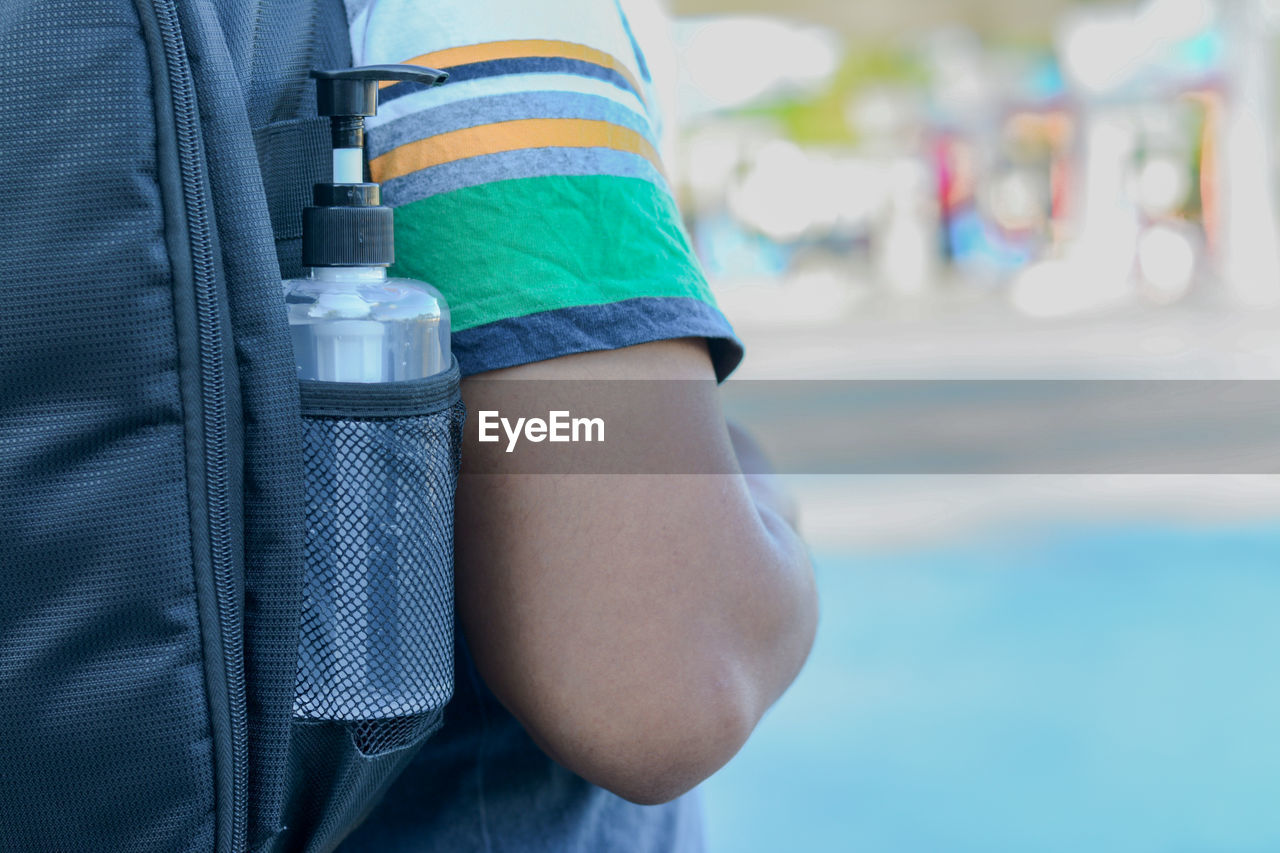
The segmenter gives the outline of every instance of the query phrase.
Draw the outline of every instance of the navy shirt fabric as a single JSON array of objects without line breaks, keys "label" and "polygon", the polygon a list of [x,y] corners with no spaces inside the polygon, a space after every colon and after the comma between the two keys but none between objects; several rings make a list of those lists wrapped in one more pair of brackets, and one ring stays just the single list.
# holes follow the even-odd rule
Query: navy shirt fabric
[{"label": "navy shirt fabric", "polygon": [[705,849],[700,797],[697,791],[663,806],[640,806],[628,802],[588,782],[555,763],[541,751],[483,683],[462,641],[457,644],[455,695],[445,712],[444,726],[427,743],[366,822],[345,841],[338,853],[633,853],[701,853]]}]

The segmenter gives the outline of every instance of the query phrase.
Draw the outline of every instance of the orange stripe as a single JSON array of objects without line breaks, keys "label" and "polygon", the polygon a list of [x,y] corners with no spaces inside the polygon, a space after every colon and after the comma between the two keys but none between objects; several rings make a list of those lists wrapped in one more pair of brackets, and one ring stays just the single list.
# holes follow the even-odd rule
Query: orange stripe
[{"label": "orange stripe", "polygon": [[551,147],[578,148],[603,147],[645,156],[661,173],[662,167],[660,157],[649,141],[633,130],[605,121],[581,119],[523,119],[452,131],[403,145],[371,160],[369,164],[372,180],[380,183],[424,169],[471,157],[517,150]]},{"label": "orange stripe", "polygon": [[[638,96],[644,101],[644,90],[624,64],[608,53],[580,44],[555,40],[530,39],[503,41],[451,48],[421,55],[405,61],[406,64],[442,69],[485,61],[521,58],[565,58],[585,61],[608,68],[620,74],[627,81]],[[394,82],[387,81],[379,84],[380,88],[391,86]]]}]

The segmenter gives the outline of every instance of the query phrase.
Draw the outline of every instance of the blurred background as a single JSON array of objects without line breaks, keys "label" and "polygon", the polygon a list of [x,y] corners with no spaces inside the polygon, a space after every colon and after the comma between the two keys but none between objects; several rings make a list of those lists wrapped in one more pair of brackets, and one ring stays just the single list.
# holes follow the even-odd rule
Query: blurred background
[{"label": "blurred background", "polygon": [[[1276,214],[1279,0],[1158,0],[1112,3],[1053,0],[674,0],[675,54],[652,62],[669,94],[667,158],[698,251],[749,354],[736,379],[1269,379],[1280,375],[1280,225]],[[1280,850],[1280,681],[1274,672],[1280,656],[1280,482],[1262,471],[1255,476],[793,477],[823,596],[824,618],[810,665],[736,760],[705,787],[712,851],[1108,851],[1176,853]]]}]

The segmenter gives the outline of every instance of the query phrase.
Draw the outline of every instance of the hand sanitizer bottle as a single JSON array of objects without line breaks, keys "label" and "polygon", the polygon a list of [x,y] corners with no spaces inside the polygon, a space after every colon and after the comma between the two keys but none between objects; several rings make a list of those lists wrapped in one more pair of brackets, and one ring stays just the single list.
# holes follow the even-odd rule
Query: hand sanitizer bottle
[{"label": "hand sanitizer bottle", "polygon": [[305,209],[303,220],[303,262],[307,275],[283,282],[299,379],[349,383],[381,383],[420,379],[446,371],[451,366],[449,309],[442,295],[430,285],[415,280],[387,277],[387,269],[394,261],[393,211],[380,204],[380,186],[364,181],[364,117],[376,115],[378,81],[408,81],[430,86],[448,79],[444,72],[413,66],[394,65],[311,72],[316,81],[318,115],[331,117],[333,144],[333,181],[313,186],[314,206]]}]

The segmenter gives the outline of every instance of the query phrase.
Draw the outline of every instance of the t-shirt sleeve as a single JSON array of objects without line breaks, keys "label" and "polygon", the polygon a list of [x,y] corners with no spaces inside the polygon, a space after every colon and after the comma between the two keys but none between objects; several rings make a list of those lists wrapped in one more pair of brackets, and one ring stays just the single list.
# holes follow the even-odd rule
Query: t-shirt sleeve
[{"label": "t-shirt sleeve", "polygon": [[368,121],[367,144],[371,179],[382,184],[384,201],[396,209],[397,274],[428,281],[443,292],[452,310],[453,348],[466,375],[567,355],[683,337],[707,338],[718,377],[725,378],[742,358],[742,348],[714,301],[679,214],[658,152],[650,74],[621,7],[615,0],[566,0],[537,4],[521,0],[347,0],[355,64],[409,63],[448,70],[449,83],[429,90],[412,83],[382,84],[378,116]]}]

